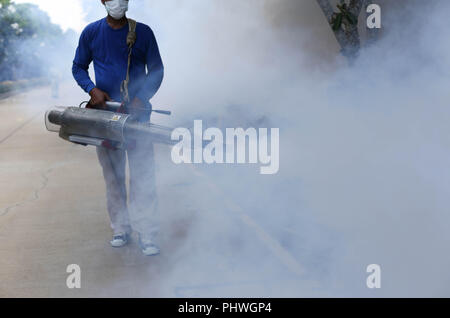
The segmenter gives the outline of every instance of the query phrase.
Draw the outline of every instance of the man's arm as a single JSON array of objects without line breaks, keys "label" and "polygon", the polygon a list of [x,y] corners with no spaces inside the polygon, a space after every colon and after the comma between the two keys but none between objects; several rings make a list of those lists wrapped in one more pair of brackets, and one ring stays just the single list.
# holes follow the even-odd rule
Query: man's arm
[{"label": "man's arm", "polygon": [[164,68],[155,36],[151,30],[149,30],[149,46],[147,52],[146,60],[148,73],[147,72],[146,78],[136,96],[139,100],[145,104],[154,96],[159,89],[163,80],[164,74]]},{"label": "man's arm", "polygon": [[93,88],[95,88],[95,85],[90,78],[88,71],[89,66],[92,61],[92,53],[89,46],[88,32],[85,28],[80,37],[79,43],[73,63],[72,69],[72,73],[79,86],[87,93],[90,93]]},{"label": "man's arm", "polygon": [[92,97],[89,103],[92,106],[100,106],[104,109],[106,107],[105,102],[107,100],[111,100],[107,93],[104,92],[97,88],[90,78],[88,71],[89,66],[93,59],[91,50],[89,46],[88,32],[86,28],[80,37],[79,44],[77,49],[75,58],[73,62],[72,73],[79,86],[87,93]]}]

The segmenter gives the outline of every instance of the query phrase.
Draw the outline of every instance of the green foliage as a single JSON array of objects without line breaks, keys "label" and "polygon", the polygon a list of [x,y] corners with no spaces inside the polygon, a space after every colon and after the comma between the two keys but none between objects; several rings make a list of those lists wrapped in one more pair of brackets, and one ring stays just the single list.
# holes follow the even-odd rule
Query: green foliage
[{"label": "green foliage", "polygon": [[0,0],[0,5],[3,7],[8,5],[12,2],[9,0]]},{"label": "green foliage", "polygon": [[10,0],[0,0],[1,7],[0,10],[0,81],[39,77],[45,75],[45,61],[57,54],[57,46],[64,40],[64,35],[61,29],[56,25],[51,23],[49,16],[35,5],[31,4],[16,4]]},{"label": "green foliage", "polygon": [[346,3],[344,3],[340,5],[338,3],[337,7],[339,10],[339,12],[334,14],[331,22],[333,31],[337,31],[342,28],[342,24],[346,22],[347,23],[351,25],[356,25],[358,22],[358,18],[352,13],[350,11]]}]

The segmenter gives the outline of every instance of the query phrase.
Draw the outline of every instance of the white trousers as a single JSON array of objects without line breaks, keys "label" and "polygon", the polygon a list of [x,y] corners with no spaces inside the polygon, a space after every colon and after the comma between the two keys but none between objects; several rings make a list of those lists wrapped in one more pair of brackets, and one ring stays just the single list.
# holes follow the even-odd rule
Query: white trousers
[{"label": "white trousers", "polygon": [[[154,150],[153,144],[148,143],[146,144],[137,144],[134,149],[126,150],[114,150],[101,147],[97,147],[97,153],[103,172],[106,185],[107,207],[111,222],[111,226],[115,234],[124,233],[131,233],[132,229],[140,234],[144,239],[155,241],[159,228],[158,206],[155,179]],[[128,205],[127,203],[126,170],[126,158],[128,154],[128,159],[130,176],[129,195]]]}]

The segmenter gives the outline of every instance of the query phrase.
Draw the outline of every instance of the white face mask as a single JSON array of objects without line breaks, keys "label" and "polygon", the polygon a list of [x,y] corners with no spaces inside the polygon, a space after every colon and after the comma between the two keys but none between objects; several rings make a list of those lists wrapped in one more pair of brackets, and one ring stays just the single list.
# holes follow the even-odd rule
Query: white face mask
[{"label": "white face mask", "polygon": [[128,0],[111,0],[105,2],[105,6],[108,14],[113,18],[117,20],[118,20],[124,17],[126,12],[128,11]]}]

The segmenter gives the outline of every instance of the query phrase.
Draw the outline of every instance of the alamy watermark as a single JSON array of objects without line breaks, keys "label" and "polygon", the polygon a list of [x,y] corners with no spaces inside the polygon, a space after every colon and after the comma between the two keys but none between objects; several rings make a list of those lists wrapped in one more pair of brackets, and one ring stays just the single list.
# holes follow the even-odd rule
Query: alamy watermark
[{"label": "alamy watermark", "polygon": [[203,124],[202,120],[195,120],[194,125],[193,134],[188,128],[178,128],[173,131],[171,136],[172,140],[179,142],[172,148],[171,158],[175,164],[192,164],[190,163],[200,164],[204,163],[209,164],[261,164],[260,173],[267,175],[276,174],[279,170],[279,128],[271,128],[269,133],[269,128],[249,128],[245,130],[242,128],[226,128],[225,135],[220,128],[210,127],[203,131]]},{"label": "alamy watermark", "polygon": [[367,288],[372,289],[380,289],[381,287],[381,266],[377,264],[371,264],[367,266],[366,271],[369,275],[366,280],[366,282]]},{"label": "alamy watermark", "polygon": [[81,287],[81,269],[79,265],[75,264],[71,264],[67,266],[66,271],[66,272],[70,274],[67,278],[66,281],[67,288],[72,289],[80,289]]},{"label": "alamy watermark", "polygon": [[366,11],[368,15],[369,14],[367,18],[367,28],[372,29],[380,29],[381,27],[381,7],[377,4],[371,4],[367,7]]}]

